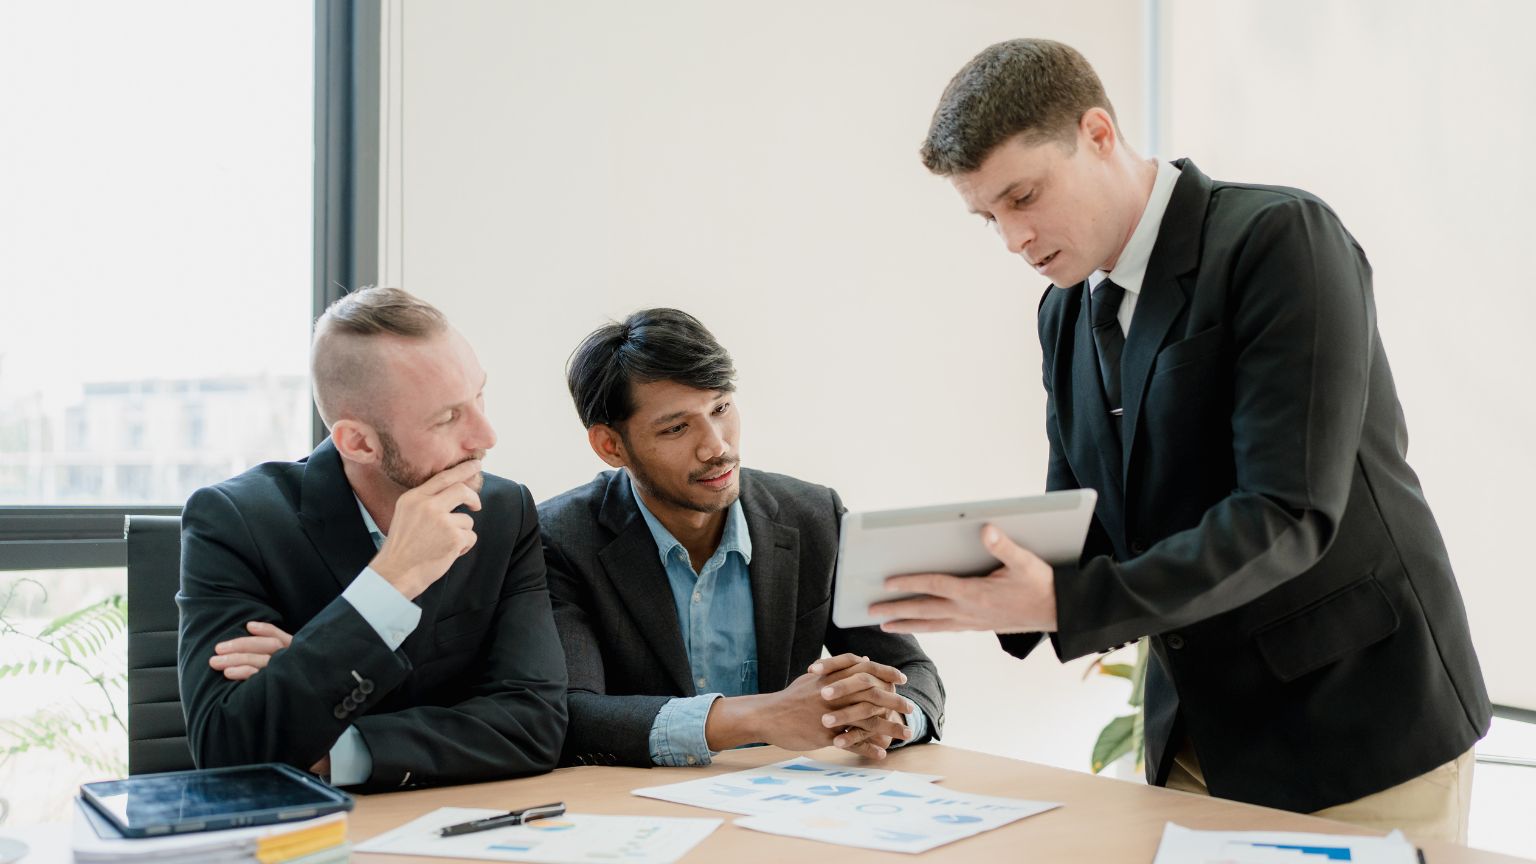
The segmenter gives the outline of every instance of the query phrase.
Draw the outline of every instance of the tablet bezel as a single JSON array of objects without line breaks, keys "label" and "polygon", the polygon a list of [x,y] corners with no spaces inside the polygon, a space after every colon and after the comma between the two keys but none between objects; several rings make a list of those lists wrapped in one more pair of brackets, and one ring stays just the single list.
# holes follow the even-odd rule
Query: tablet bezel
[{"label": "tablet bezel", "polygon": [[[116,780],[97,781],[80,785],[80,796],[125,837],[134,838],[155,837],[300,821],[331,813],[352,810],[355,802],[351,796],[313,776],[285,764],[275,763],[258,763],[249,765],[136,775]],[[97,792],[108,785],[143,783],[175,776],[197,775],[204,778],[262,769],[270,770],[297,787],[320,793],[324,801],[289,804],[255,810],[244,810],[151,825],[131,826],[119,817],[115,809]]]}]

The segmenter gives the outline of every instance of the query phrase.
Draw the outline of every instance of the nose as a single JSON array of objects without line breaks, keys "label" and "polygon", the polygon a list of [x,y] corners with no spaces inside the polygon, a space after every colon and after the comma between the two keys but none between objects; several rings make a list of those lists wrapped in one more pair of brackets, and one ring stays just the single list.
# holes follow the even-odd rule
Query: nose
[{"label": "nose", "polygon": [[709,462],[726,454],[729,450],[729,445],[717,423],[710,422],[702,425],[704,431],[698,445],[696,455],[700,462]]},{"label": "nose", "polygon": [[464,449],[471,451],[484,451],[492,449],[497,441],[496,434],[484,410],[477,405],[469,407],[470,414],[469,421],[466,425],[466,438],[463,443]]},{"label": "nose", "polygon": [[1033,242],[1036,236],[1032,226],[1025,220],[1017,216],[1006,215],[994,221],[994,227],[1009,252],[1013,254],[1022,254],[1029,243]]}]

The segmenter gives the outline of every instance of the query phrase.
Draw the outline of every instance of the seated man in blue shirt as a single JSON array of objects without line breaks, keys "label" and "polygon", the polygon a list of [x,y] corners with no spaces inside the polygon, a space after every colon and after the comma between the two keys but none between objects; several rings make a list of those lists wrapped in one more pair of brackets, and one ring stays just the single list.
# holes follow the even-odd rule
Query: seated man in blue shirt
[{"label": "seated man in blue shirt", "polygon": [[564,663],[551,615],[533,502],[525,487],[480,471],[483,457],[496,441],[483,404],[484,374],[471,347],[435,307],[396,289],[364,289],[336,301],[317,322],[310,361],[317,408],[331,434],[306,458],[296,462],[270,462],[194,494],[184,508],[180,605],[179,680],[192,754],[200,768],[274,761],[327,774],[334,783],[376,789],[476,781],[548,771],[556,763],[566,720]]},{"label": "seated man in blue shirt", "polygon": [[562,761],[568,764],[703,765],[720,750],[758,742],[801,751],[833,745],[879,760],[891,747],[940,737],[944,692],[936,670],[914,639],[869,628],[841,629],[829,621],[842,502],[833,490],[781,475],[740,468],[740,417],[733,400],[735,370],[730,356],[697,319],[674,309],[650,309],[591,333],[570,359],[567,382],[593,451],[614,470],[540,505],[539,513],[553,609],[569,672],[569,725]]}]

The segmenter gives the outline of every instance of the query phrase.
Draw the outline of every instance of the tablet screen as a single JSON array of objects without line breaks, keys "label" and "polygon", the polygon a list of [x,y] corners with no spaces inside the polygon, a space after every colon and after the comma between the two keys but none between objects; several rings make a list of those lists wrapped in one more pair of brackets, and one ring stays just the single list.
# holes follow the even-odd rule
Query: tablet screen
[{"label": "tablet screen", "polygon": [[176,830],[173,826],[189,823],[215,823],[232,816],[258,814],[271,811],[307,810],[337,803],[341,795],[318,783],[310,783],[270,765],[257,765],[223,770],[179,772],[86,784],[91,798],[121,826],[131,832]]}]

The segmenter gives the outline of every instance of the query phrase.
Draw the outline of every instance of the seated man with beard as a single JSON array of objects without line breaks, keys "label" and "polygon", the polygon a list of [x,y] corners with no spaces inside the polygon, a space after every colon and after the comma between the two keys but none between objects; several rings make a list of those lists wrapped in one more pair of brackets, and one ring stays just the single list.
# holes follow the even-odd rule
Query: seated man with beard
[{"label": "seated man with beard", "polygon": [[[563,761],[576,764],[702,765],[720,750],[758,742],[802,751],[835,745],[879,760],[892,746],[939,738],[945,694],[934,666],[913,639],[870,628],[841,629],[829,620],[842,503],[833,490],[792,478],[739,467],[740,417],[733,399],[735,370],[730,356],[695,318],[674,309],[650,309],[591,333],[576,351],[568,367],[568,385],[594,453],[614,469],[539,506],[555,618],[570,673],[570,721]],[[834,656],[820,660],[824,645]]]},{"label": "seated man with beard", "polygon": [[303,461],[266,463],[193,495],[183,511],[179,679],[192,754],[201,768],[273,761],[311,769],[337,783],[375,789],[477,781],[549,771],[556,764],[566,724],[566,673],[552,619],[532,497],[518,483],[481,473],[482,458],[497,440],[484,411],[485,376],[471,347],[438,310],[401,290],[367,288],[338,300],[317,321],[311,357],[315,404],[331,435]]}]

